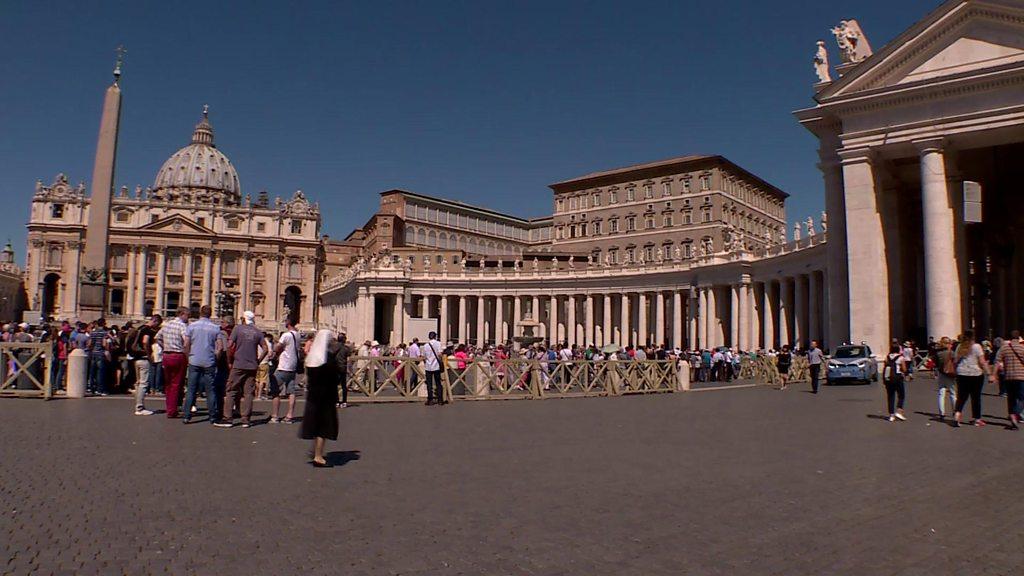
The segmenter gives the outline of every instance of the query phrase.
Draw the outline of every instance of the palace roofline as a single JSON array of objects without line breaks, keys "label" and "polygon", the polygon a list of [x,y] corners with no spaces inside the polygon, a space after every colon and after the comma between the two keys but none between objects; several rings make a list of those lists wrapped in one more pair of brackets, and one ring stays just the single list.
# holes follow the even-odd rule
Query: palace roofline
[{"label": "palace roofline", "polygon": [[447,205],[466,210],[470,210],[513,221],[530,226],[534,226],[548,224],[554,220],[552,216],[532,218],[524,218],[500,212],[495,210],[474,205],[463,202],[401,189],[391,189],[380,193],[381,197],[394,194],[401,194],[405,196],[436,203]]}]

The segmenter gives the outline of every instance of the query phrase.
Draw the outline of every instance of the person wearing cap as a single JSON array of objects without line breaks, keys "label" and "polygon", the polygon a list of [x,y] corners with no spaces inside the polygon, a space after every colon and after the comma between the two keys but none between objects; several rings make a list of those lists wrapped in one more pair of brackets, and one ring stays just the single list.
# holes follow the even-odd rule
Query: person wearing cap
[{"label": "person wearing cap", "polygon": [[269,352],[262,331],[255,326],[255,314],[250,311],[244,311],[242,324],[233,328],[228,339],[228,349],[231,356],[222,419],[215,426],[229,428],[233,426],[233,414],[237,404],[243,428],[249,428],[255,389],[256,374],[261,361]]},{"label": "person wearing cap", "polygon": [[[293,422],[297,385],[296,377],[298,369],[300,340],[293,321],[290,317],[286,322],[286,329],[280,336],[273,353],[278,360],[277,368],[271,378],[270,387],[270,394],[272,398],[272,407],[269,423],[285,422],[289,424]],[[278,418],[282,396],[288,396],[288,411],[283,419]]]},{"label": "person wearing cap", "polygon": [[441,405],[445,403],[445,399],[441,382],[442,352],[442,344],[438,341],[436,332],[430,332],[428,336],[428,341],[422,348],[422,352],[425,360],[426,382],[428,394],[428,399],[425,405]]}]

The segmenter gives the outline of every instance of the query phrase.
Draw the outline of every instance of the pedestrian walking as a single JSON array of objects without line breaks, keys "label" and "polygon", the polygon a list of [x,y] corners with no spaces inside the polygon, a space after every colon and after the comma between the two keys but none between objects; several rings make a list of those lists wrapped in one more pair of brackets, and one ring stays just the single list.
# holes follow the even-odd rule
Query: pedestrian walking
[{"label": "pedestrian walking", "polygon": [[[337,406],[341,408],[347,408],[347,403],[348,391],[347,387],[348,379],[348,359],[351,354],[351,349],[347,342],[346,334],[340,333],[338,336],[338,350],[337,354],[338,372],[338,388],[341,394],[341,399]],[[415,377],[416,373],[415,368],[412,372],[412,376]]]},{"label": "pedestrian walking", "polygon": [[907,362],[900,345],[891,345],[889,354],[886,356],[883,371],[883,382],[885,387],[887,400],[888,418],[890,422],[906,420],[903,407],[905,402],[905,379],[907,375]]},{"label": "pedestrian walking", "polygon": [[234,413],[237,407],[242,428],[249,428],[255,392],[257,370],[264,357],[269,354],[263,332],[255,326],[255,314],[251,311],[244,311],[242,324],[233,328],[228,339],[229,360],[230,367],[227,380],[223,410],[221,421],[214,425],[220,427],[229,428],[233,426]]},{"label": "pedestrian walking", "polygon": [[[307,387],[303,418],[300,430],[300,438],[314,441],[312,462],[313,467],[329,467],[324,454],[326,440],[337,440],[338,432],[338,419],[336,407],[338,400],[339,363],[342,361],[338,353],[341,347],[331,330],[321,329],[311,341],[306,343],[305,368]],[[343,361],[347,362],[347,355]]]},{"label": "pedestrian walking", "polygon": [[144,404],[145,396],[149,388],[151,364],[151,349],[162,320],[161,316],[157,314],[152,316],[146,323],[129,333],[127,340],[128,355],[132,357],[136,377],[135,392],[135,415],[145,416],[154,414],[151,410],[146,409]]},{"label": "pedestrian walking", "polygon": [[212,311],[210,305],[203,305],[200,309],[200,319],[187,326],[184,339],[186,353],[188,357],[187,388],[183,410],[183,424],[191,422],[192,408],[196,405],[197,393],[200,386],[205,390],[207,414],[211,424],[215,424],[219,421],[220,415],[217,392],[215,386],[218,355],[226,352],[222,349],[221,326],[211,321]]},{"label": "pedestrian walking", "polygon": [[1024,389],[1024,341],[1019,330],[1013,330],[1010,334],[1010,339],[1004,341],[999,348],[995,358],[995,367],[990,378],[994,383],[1001,379],[1004,385],[1007,403],[1007,411],[1010,422],[1009,429],[1018,431],[1020,420],[1022,387]]},{"label": "pedestrian walking", "polygon": [[[295,329],[294,321],[290,318],[286,322],[286,329],[280,336],[274,350],[275,356],[278,360],[278,365],[271,378],[270,387],[270,392],[272,399],[270,422],[275,423],[282,422],[290,424],[294,421],[294,410],[298,385],[296,378],[300,359],[299,354],[300,340],[299,335]],[[280,405],[282,397],[287,397],[288,402],[286,415],[283,419],[279,418]]]},{"label": "pedestrian walking", "polygon": [[789,376],[789,371],[792,364],[792,356],[789,345],[786,343],[776,357],[776,365],[780,377],[781,383],[779,390],[785,390],[788,384]]},{"label": "pedestrian walking", "polygon": [[954,413],[957,400],[956,385],[956,365],[954,358],[953,341],[949,337],[943,336],[936,345],[934,354],[936,364],[935,368],[937,377],[939,418],[944,421],[947,414],[946,407],[946,399],[949,398],[950,413]]},{"label": "pedestrian walking", "polygon": [[187,364],[185,341],[185,336],[188,326],[189,309],[184,307],[178,307],[176,318],[164,324],[157,334],[156,341],[159,347],[164,380],[166,414],[167,418],[178,418],[184,381],[186,376]]},{"label": "pedestrian walking", "polygon": [[973,330],[966,330],[960,340],[955,352],[954,360],[956,364],[957,398],[954,417],[954,426],[959,427],[962,420],[962,414],[963,408],[969,397],[971,404],[974,426],[986,426],[982,416],[981,393],[985,375],[989,369],[982,346],[975,341]]},{"label": "pedestrian walking", "polygon": [[818,394],[820,374],[824,358],[824,354],[819,347],[819,343],[815,340],[812,340],[807,355],[808,364],[810,373],[812,393]]},{"label": "pedestrian walking", "polygon": [[443,364],[441,357],[442,346],[438,339],[436,331],[428,333],[428,340],[421,348],[425,361],[426,382],[428,395],[428,399],[425,405],[443,405],[445,402],[441,380],[441,371]]}]

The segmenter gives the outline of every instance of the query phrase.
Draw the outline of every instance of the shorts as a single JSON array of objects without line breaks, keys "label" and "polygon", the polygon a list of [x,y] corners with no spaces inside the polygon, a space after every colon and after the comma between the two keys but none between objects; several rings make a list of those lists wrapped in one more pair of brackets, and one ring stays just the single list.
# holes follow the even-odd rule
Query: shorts
[{"label": "shorts", "polygon": [[288,371],[276,370],[270,378],[270,386],[269,393],[271,397],[275,397],[295,395],[298,389],[298,385],[296,377],[296,372],[292,371]]}]

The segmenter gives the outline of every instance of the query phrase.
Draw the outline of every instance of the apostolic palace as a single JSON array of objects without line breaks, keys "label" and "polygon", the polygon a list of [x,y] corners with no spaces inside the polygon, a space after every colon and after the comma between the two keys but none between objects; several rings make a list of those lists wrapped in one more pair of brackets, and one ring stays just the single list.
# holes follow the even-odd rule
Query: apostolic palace
[{"label": "apostolic palace", "polygon": [[813,101],[795,117],[818,138],[826,211],[818,219],[786,224],[786,192],[720,155],[689,155],[596,172],[551,184],[551,214],[529,219],[414,191],[382,191],[378,211],[343,239],[322,236],[316,191],[272,199],[265,191],[252,194],[214,139],[214,129],[205,109],[187,144],[159,166],[150,187],[117,186],[114,171],[121,106],[120,63],[105,98],[91,186],[71,184],[64,175],[36,184],[30,213],[24,282],[30,317],[139,319],[151,313],[210,304],[221,317],[252,309],[261,325],[273,329],[289,316],[303,328],[323,326],[345,331],[350,339],[398,343],[437,329],[442,339],[491,344],[529,333],[568,344],[658,343],[687,348],[726,345],[749,351],[818,339],[829,346],[845,341],[866,342],[879,354],[891,337],[955,336],[965,327],[1001,332],[1023,320],[1020,251],[1015,250],[1024,227],[1011,195],[1024,173],[1024,5],[1018,0],[948,0],[881,49],[873,50],[856,20],[843,20],[831,31],[838,45],[838,63],[832,65],[824,40],[808,53],[808,75]]}]

